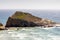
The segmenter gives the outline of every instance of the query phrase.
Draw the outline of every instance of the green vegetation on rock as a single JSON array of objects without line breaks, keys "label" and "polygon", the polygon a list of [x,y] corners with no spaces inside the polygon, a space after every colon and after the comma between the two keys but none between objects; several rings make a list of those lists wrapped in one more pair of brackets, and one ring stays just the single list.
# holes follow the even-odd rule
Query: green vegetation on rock
[{"label": "green vegetation on rock", "polygon": [[28,13],[20,12],[17,11],[12,17],[13,18],[19,19],[23,19],[28,16]]}]

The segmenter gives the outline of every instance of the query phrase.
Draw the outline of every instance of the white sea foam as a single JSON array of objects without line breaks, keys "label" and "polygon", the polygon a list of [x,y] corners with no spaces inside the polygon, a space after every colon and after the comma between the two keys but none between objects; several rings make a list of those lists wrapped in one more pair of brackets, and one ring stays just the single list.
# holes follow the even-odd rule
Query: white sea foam
[{"label": "white sea foam", "polygon": [[[10,30],[0,31],[0,40],[60,40],[60,28],[55,27],[57,28],[53,27],[54,28],[45,28],[35,27],[33,28],[23,28],[20,30]],[[48,29],[48,30],[47,31],[47,29]]]},{"label": "white sea foam", "polygon": [[44,28],[42,29],[47,29],[47,30],[52,28],[56,28],[54,27],[46,27],[48,28]]}]

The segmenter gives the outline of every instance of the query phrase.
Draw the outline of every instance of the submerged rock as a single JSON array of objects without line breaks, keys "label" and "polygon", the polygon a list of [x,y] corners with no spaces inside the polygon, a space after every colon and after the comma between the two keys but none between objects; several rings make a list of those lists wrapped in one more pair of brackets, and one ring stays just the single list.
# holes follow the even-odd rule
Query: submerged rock
[{"label": "submerged rock", "polygon": [[5,27],[31,27],[40,26],[44,26],[49,24],[53,24],[56,23],[52,21],[47,19],[43,19],[32,15],[30,13],[22,12],[16,11],[18,12],[14,12],[16,13],[14,14],[10,17],[9,17]]}]

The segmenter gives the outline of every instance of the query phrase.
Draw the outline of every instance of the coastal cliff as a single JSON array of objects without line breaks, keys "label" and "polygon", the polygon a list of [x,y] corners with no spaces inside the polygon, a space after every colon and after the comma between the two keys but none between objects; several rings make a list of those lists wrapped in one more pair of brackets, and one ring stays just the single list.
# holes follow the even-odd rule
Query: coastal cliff
[{"label": "coastal cliff", "polygon": [[17,11],[16,10],[15,14],[14,14],[10,17],[8,19],[5,27],[32,27],[39,26],[43,26],[47,25],[50,26],[54,26],[49,24],[54,24],[56,23],[50,20],[41,18],[34,16],[29,13]]}]

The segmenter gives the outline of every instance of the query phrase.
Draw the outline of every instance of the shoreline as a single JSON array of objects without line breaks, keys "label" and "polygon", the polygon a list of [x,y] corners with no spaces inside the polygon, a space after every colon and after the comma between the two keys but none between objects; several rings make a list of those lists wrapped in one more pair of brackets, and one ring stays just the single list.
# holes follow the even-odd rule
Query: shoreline
[{"label": "shoreline", "polygon": [[[1,26],[0,25],[0,30],[17,30],[21,28],[35,28],[33,27],[5,27],[5,25]],[[42,29],[47,29],[55,27],[60,27],[60,24],[55,24],[51,26],[36,26],[34,27],[44,28]]]}]

